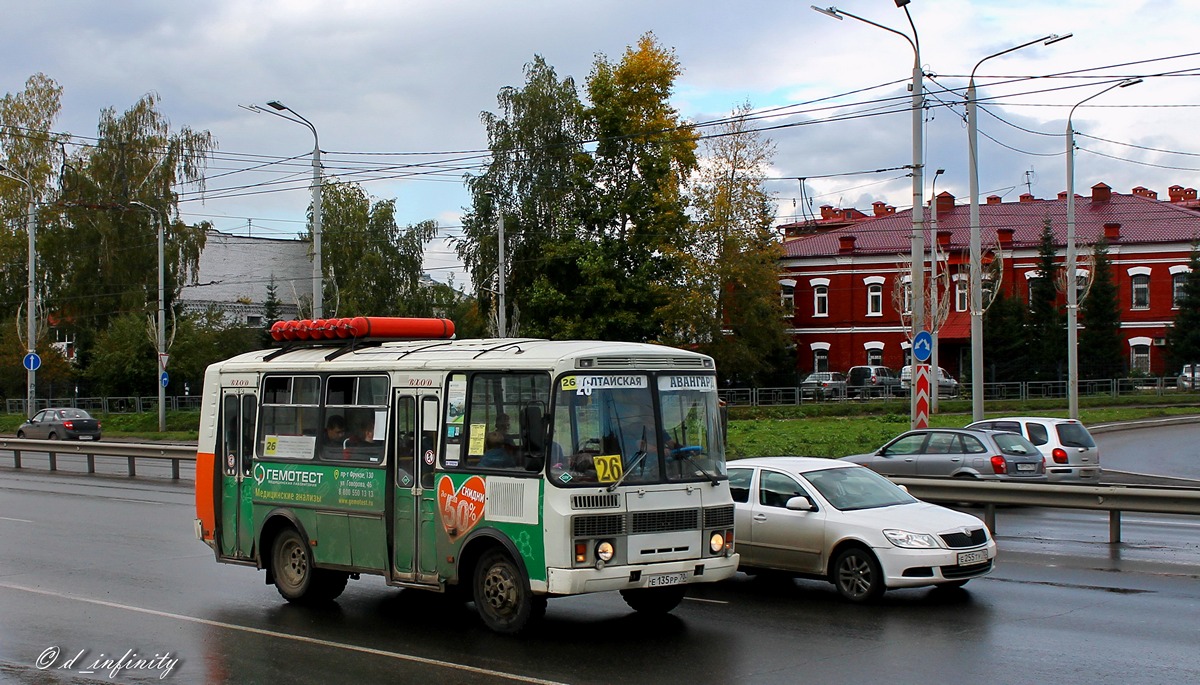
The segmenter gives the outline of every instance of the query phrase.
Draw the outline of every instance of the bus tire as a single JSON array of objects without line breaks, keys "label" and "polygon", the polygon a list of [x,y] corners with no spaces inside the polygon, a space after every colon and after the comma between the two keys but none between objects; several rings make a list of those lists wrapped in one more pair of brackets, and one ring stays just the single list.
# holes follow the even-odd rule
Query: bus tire
[{"label": "bus tire", "polygon": [[525,629],[535,615],[533,594],[526,579],[521,573],[519,568],[507,553],[499,549],[493,549],[484,554],[475,568],[473,588],[473,596],[477,611],[487,627],[496,632],[506,634],[516,634]]},{"label": "bus tire", "polygon": [[641,613],[665,614],[670,612],[678,606],[686,593],[686,585],[671,586],[652,588],[640,588],[619,591],[621,595],[627,604],[635,611]]},{"label": "bus tire", "polygon": [[343,593],[348,583],[349,574],[345,572],[316,569],[314,578],[315,586],[311,592],[313,601],[327,602],[334,600]]},{"label": "bus tire", "polygon": [[272,547],[272,577],[279,593],[286,601],[294,603],[305,603],[317,600],[320,592],[316,592],[321,583],[317,580],[318,574],[313,562],[311,551],[305,541],[294,528],[287,527],[281,530],[274,540]]}]

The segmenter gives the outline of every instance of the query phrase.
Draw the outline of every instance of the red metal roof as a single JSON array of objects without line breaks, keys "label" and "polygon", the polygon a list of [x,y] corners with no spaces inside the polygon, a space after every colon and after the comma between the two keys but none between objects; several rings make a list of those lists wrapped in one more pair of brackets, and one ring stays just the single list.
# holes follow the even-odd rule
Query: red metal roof
[{"label": "red metal roof", "polygon": [[[1075,227],[1078,242],[1085,244],[1096,243],[1105,234],[1104,224],[1118,223],[1120,236],[1119,244],[1194,242],[1200,237],[1200,213],[1192,209],[1138,195],[1112,193],[1108,201],[1095,201],[1090,197],[1076,196]],[[911,209],[890,215],[871,218],[846,227],[787,242],[784,246],[785,258],[821,257],[839,254],[839,237],[855,236],[854,254],[902,254],[910,251],[912,228]],[[997,245],[997,228],[1013,229],[1011,248],[1035,248],[1039,243],[1044,220],[1049,217],[1057,245],[1066,244],[1066,199],[1052,199],[980,205],[981,240],[985,251]],[[970,210],[967,204],[958,204],[951,209],[938,211],[938,231],[950,231],[949,252],[969,249]],[[925,229],[930,229],[929,213],[926,207]]]}]

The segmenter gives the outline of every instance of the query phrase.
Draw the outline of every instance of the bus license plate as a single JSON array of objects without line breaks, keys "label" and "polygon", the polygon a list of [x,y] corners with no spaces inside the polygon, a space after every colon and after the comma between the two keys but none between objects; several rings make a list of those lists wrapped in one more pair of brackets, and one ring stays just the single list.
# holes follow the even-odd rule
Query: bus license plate
[{"label": "bus license plate", "polygon": [[975,550],[977,551],[959,553],[957,559],[958,565],[962,566],[971,565],[987,562],[987,550]]},{"label": "bus license plate", "polygon": [[1036,464],[1028,463],[1017,463],[1017,471],[1034,471],[1036,468]]},{"label": "bus license plate", "polygon": [[683,572],[679,573],[662,574],[649,576],[647,584],[648,587],[658,587],[682,584],[686,582],[688,578],[688,573]]}]

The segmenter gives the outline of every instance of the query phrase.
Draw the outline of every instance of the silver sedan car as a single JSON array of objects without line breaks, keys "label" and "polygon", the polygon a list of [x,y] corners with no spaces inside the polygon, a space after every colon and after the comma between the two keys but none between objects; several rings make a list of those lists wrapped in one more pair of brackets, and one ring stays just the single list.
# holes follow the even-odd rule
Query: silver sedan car
[{"label": "silver sedan car", "polygon": [[770,570],[830,581],[845,599],[860,603],[877,597],[886,590],[927,586],[957,587],[992,571],[997,545],[981,520],[971,515],[917,500],[887,479],[867,469],[836,460],[810,457],[766,457],[737,460],[728,464],[729,482],[735,505],[735,537],[742,571],[752,572]]},{"label": "silver sedan car", "polygon": [[906,432],[872,453],[848,456],[844,460],[865,466],[883,475],[903,477],[961,477],[988,480],[1035,482],[1047,480],[1041,452],[1029,440],[1018,434],[999,431],[975,429],[924,429]]}]

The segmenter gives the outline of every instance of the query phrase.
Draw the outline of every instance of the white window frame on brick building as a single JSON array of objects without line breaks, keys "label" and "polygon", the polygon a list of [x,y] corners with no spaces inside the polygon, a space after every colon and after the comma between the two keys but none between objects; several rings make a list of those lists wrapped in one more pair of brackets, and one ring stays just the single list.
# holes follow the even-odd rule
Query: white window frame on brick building
[{"label": "white window frame on brick building", "polygon": [[1130,278],[1131,297],[1130,310],[1150,310],[1150,289],[1151,267],[1132,267],[1127,270]]},{"label": "white window frame on brick building", "polygon": [[871,317],[883,317],[883,285],[886,279],[881,276],[870,276],[863,279],[867,289],[867,309],[866,316]]},{"label": "white window frame on brick building", "polygon": [[779,279],[780,291],[780,302],[784,317],[789,318],[793,317],[795,313],[795,301],[794,296],[796,281],[793,279]]},{"label": "white window frame on brick building", "polygon": [[830,281],[828,278],[812,278],[809,282],[813,290],[813,318],[823,318],[829,316],[829,303],[828,292]]},{"label": "white window frame on brick building", "polygon": [[1153,341],[1151,337],[1131,337],[1128,341],[1130,349],[1130,369],[1131,373],[1136,373],[1140,372],[1148,375],[1151,367],[1150,358]]},{"label": "white window frame on brick building", "polygon": [[866,365],[883,366],[883,351],[885,344],[881,341],[870,341],[863,344],[866,354]]},{"label": "white window frame on brick building", "polygon": [[966,312],[969,308],[969,278],[964,274],[953,274],[953,278],[955,286],[955,311],[960,312]]},{"label": "white window frame on brick building", "polygon": [[1176,265],[1169,268],[1169,271],[1172,277],[1172,309],[1178,309],[1183,298],[1187,283],[1191,270],[1189,265]]},{"label": "white window frame on brick building", "polygon": [[814,342],[809,344],[812,352],[813,362],[813,372],[824,372],[829,371],[829,357],[830,343],[826,342]]}]

